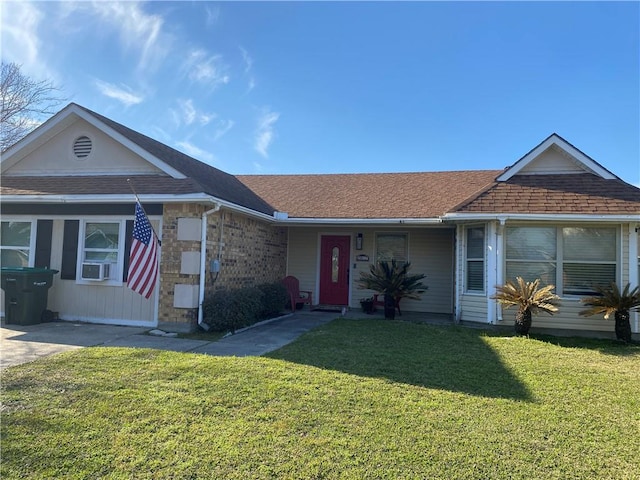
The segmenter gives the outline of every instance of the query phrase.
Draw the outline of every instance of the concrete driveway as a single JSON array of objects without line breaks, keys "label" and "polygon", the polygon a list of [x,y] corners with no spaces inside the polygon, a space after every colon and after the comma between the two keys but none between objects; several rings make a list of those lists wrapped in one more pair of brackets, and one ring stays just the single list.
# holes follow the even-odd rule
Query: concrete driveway
[{"label": "concrete driveway", "polygon": [[149,335],[150,328],[102,325],[71,322],[56,322],[25,326],[1,324],[0,333],[0,368],[30,362],[49,355],[90,346],[105,346],[158,349],[182,352],[190,352],[221,356],[259,356],[279,348],[291,342],[303,333],[338,317],[339,313],[330,313],[302,311],[242,331],[214,342]]}]

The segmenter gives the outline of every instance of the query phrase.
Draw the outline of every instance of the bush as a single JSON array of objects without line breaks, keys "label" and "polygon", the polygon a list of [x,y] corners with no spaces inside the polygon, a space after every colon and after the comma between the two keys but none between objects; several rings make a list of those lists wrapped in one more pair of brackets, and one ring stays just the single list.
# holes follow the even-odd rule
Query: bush
[{"label": "bush", "polygon": [[236,330],[256,323],[259,319],[263,306],[262,302],[263,294],[260,289],[251,287],[234,290],[219,290],[204,299],[203,306],[203,320],[207,324],[215,331],[225,331],[229,330],[234,333]]},{"label": "bush", "polygon": [[262,293],[262,309],[260,313],[260,319],[266,319],[271,318],[283,312],[287,301],[287,292],[286,288],[283,284],[278,282],[279,283],[263,284],[257,287]]},{"label": "bush", "polygon": [[280,282],[233,290],[222,289],[206,296],[203,303],[203,321],[214,331],[233,331],[248,326],[264,319],[272,318],[283,311],[287,300],[286,288]]}]

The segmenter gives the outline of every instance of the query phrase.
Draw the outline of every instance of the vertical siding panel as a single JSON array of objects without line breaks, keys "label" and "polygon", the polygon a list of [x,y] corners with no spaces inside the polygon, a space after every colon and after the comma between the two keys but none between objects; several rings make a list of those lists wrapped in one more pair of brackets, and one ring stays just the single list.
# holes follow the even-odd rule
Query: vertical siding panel
[{"label": "vertical siding panel", "polygon": [[296,276],[300,282],[300,289],[314,291],[314,302],[317,302],[318,295],[316,282],[317,276],[318,242],[319,229],[290,228],[289,244],[288,275]]},{"label": "vertical siding panel", "polygon": [[420,300],[414,300],[406,299],[402,301],[401,306],[402,310],[452,314],[453,310],[453,246],[454,238],[452,230],[444,229],[421,229],[409,231],[409,247],[411,267],[411,274],[425,274],[426,278],[422,281],[428,288],[422,295]]}]

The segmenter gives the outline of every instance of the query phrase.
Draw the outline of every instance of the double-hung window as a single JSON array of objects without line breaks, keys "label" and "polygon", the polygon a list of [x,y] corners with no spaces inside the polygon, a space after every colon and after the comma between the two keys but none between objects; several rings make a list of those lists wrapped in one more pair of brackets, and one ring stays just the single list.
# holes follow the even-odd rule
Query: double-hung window
[{"label": "double-hung window", "polygon": [[33,226],[32,221],[2,221],[0,231],[0,265],[4,267],[28,267],[30,263],[31,252],[34,247]]},{"label": "double-hung window", "polygon": [[514,226],[506,228],[506,279],[512,280],[519,275],[529,282],[539,277],[543,285],[555,284],[557,293],[563,295],[590,295],[595,293],[594,287],[598,285],[606,286],[617,279],[617,252],[618,236],[616,227],[535,227]]},{"label": "double-hung window", "polygon": [[408,261],[408,235],[405,233],[380,233],[376,235],[376,262],[396,260],[399,263],[403,263]]},{"label": "double-hung window", "polygon": [[476,227],[467,227],[465,231],[466,248],[465,246],[466,266],[465,291],[481,293],[485,290],[484,274],[485,256],[485,230],[484,226],[478,226]]}]

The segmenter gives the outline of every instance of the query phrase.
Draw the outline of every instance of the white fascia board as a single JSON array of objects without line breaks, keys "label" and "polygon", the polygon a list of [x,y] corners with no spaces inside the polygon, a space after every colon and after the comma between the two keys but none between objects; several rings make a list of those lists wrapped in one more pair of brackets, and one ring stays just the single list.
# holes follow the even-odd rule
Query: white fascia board
[{"label": "white fascia board", "polygon": [[291,217],[283,221],[277,223],[284,225],[361,225],[438,225],[442,224],[442,219],[438,218],[293,218]]},{"label": "white fascia board", "polygon": [[276,220],[274,216],[265,214],[227,201],[210,196],[211,201],[217,204],[222,208],[244,214],[250,216],[262,219],[262,220],[270,222],[275,222]]},{"label": "white fascia board", "polygon": [[578,222],[582,221],[595,222],[636,222],[640,221],[640,214],[614,214],[610,215],[600,214],[516,214],[456,213],[446,214],[443,218],[444,221],[476,221],[497,220],[503,223],[506,221],[543,221],[552,222],[563,221]]},{"label": "white fascia board", "polygon": [[[118,204],[135,202],[135,198],[133,194],[129,195],[121,194],[114,194],[112,195],[2,195],[2,202],[6,203],[29,204],[58,204],[93,203],[100,204],[107,203]],[[219,199],[210,195],[199,193],[181,195],[153,194],[143,194],[137,195],[141,202],[146,203],[204,203],[217,205],[223,208],[259,218],[266,221],[275,222],[275,217]]]},{"label": "white fascia board", "polygon": [[539,145],[518,161],[496,179],[498,181],[507,181],[518,173],[532,161],[553,145],[555,145],[570,155],[578,162],[591,171],[605,179],[616,179],[617,177],[586,155],[554,133]]},{"label": "white fascia board", "polygon": [[[59,203],[63,204],[68,203],[132,203],[136,200],[134,195],[118,194],[111,194],[109,195],[2,195],[2,202],[23,204],[28,203],[51,204]],[[137,195],[143,203],[183,203],[206,202],[215,202],[210,195],[202,194],[176,195],[161,195]]]},{"label": "white fascia board", "polygon": [[[2,196],[3,203],[36,204],[68,204],[81,203],[110,204],[133,203],[136,199],[132,196],[120,195],[101,195],[97,196],[83,195],[6,195]],[[267,222],[276,223],[275,217],[259,212],[204,194],[174,195],[137,195],[142,203],[194,203],[209,204],[232,211],[238,212]]]}]

